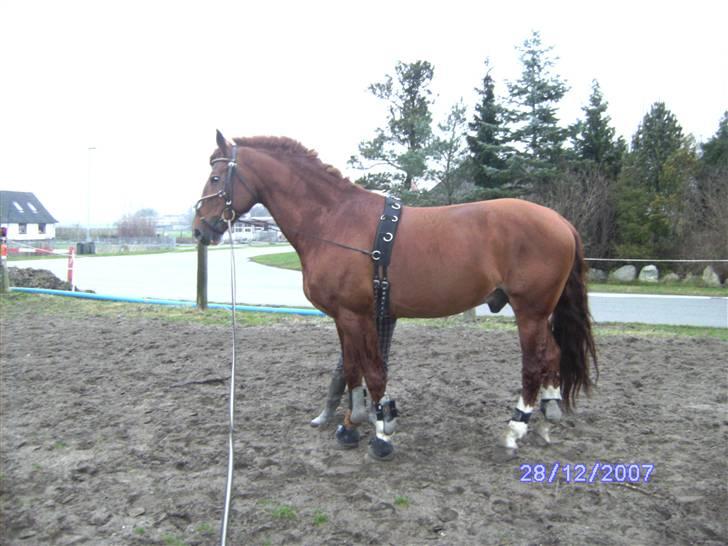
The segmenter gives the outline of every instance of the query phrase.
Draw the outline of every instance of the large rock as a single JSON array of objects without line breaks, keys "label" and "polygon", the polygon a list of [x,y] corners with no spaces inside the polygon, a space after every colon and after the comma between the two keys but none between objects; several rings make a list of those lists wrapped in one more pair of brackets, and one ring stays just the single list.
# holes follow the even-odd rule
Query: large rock
[{"label": "large rock", "polygon": [[713,287],[720,287],[721,285],[720,279],[718,275],[715,271],[712,266],[708,265],[703,271],[702,278],[703,282],[706,286]]},{"label": "large rock", "polygon": [[588,282],[605,282],[607,279],[607,274],[605,271],[595,268],[590,268],[587,274],[587,278]]},{"label": "large rock", "polygon": [[654,265],[650,264],[643,267],[639,274],[639,281],[644,282],[648,282],[653,283],[658,282],[659,278],[659,273],[658,268]]},{"label": "large rock", "polygon": [[636,276],[636,267],[632,265],[625,265],[613,271],[609,274],[609,279],[613,281],[622,282],[631,282],[635,280]]},{"label": "large rock", "polygon": [[679,281],[681,277],[675,273],[671,272],[669,273],[668,273],[662,277],[662,281],[665,283],[675,283]]}]

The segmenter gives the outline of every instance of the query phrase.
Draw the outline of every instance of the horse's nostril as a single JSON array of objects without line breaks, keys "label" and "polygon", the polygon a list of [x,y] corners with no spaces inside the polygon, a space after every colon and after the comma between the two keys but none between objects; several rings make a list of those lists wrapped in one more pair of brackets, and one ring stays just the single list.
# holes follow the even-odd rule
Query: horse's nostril
[{"label": "horse's nostril", "polygon": [[195,229],[194,232],[194,238],[198,240],[200,239],[202,234],[201,233],[199,229]]}]

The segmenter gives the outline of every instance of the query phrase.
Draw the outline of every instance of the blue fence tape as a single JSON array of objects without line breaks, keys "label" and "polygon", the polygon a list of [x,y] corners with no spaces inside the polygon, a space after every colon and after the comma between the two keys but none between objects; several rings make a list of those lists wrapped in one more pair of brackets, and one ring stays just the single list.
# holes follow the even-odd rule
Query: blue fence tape
[{"label": "blue fence tape", "polygon": [[[127,297],[81,292],[38,288],[18,287],[10,287],[11,291],[28,293],[70,297],[92,300],[122,302],[127,303],[161,305],[184,307],[196,307],[196,303],[191,301]],[[327,316],[317,309],[277,307],[242,305],[235,305],[236,311],[290,314],[309,316]],[[208,308],[229,310],[233,307],[229,304],[209,303]]]}]

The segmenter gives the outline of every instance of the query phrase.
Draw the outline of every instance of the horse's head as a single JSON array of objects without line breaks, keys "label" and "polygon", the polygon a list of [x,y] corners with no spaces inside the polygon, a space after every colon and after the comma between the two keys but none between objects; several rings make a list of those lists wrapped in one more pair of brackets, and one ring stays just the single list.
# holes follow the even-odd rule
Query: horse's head
[{"label": "horse's head", "polygon": [[228,222],[232,223],[242,214],[248,211],[258,200],[256,193],[250,183],[246,183],[237,164],[238,156],[237,146],[228,142],[218,130],[217,141],[218,148],[210,158],[211,172],[202,192],[202,196],[196,204],[196,213],[193,225],[194,235],[197,240],[205,245],[219,243],[228,226]]}]

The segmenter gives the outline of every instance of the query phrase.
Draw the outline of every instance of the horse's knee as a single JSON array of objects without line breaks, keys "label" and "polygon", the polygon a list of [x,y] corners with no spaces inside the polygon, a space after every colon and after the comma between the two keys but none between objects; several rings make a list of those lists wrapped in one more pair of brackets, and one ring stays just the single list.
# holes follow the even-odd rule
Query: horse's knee
[{"label": "horse's knee", "polygon": [[383,369],[383,366],[376,366],[369,369],[365,374],[366,383],[373,403],[378,403],[384,395],[386,388],[386,374]]}]

